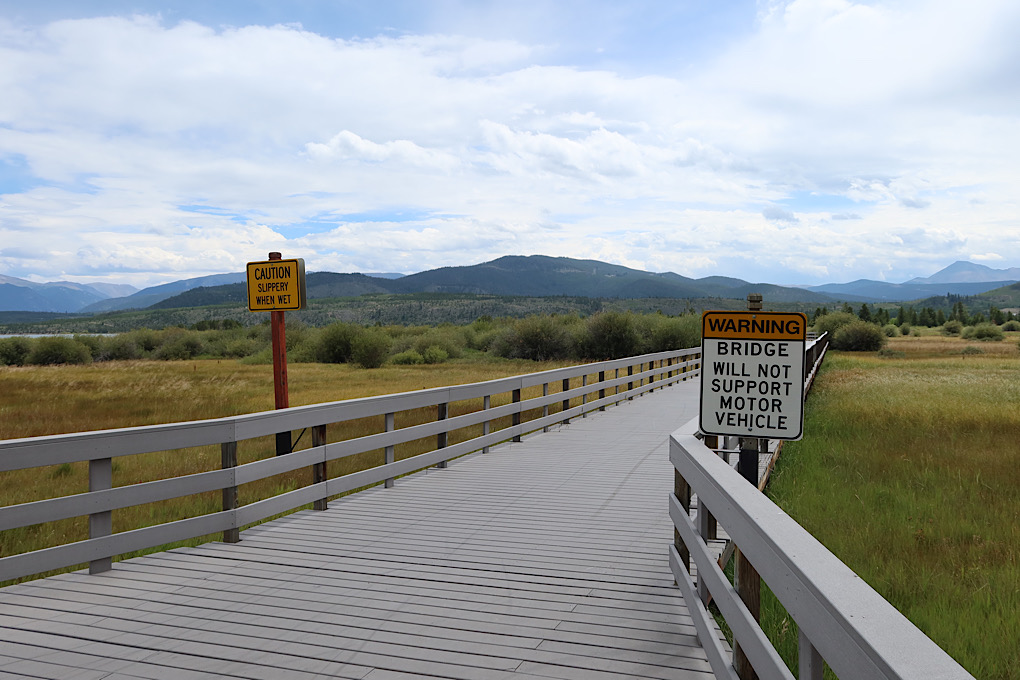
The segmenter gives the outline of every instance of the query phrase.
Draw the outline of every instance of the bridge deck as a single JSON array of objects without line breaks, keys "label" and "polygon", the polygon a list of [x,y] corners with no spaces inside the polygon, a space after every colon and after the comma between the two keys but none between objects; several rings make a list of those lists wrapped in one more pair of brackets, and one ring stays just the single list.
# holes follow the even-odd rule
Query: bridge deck
[{"label": "bridge deck", "polygon": [[712,675],[666,561],[673,530],[665,508],[674,479],[667,451],[668,434],[695,415],[698,399],[696,380],[647,395],[550,431],[402,479],[391,489],[377,488],[332,502],[329,511],[302,511],[243,532],[239,544],[212,543],[118,562],[105,574],[70,573],[0,589],[0,678],[22,677],[124,680],[131,678],[357,678],[393,680],[423,676],[475,680],[654,678],[708,678]]}]

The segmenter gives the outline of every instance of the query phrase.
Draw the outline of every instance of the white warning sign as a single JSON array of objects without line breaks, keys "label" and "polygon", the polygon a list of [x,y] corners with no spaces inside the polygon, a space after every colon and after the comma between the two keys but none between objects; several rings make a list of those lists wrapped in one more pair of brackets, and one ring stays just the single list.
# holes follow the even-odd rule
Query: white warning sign
[{"label": "white warning sign", "polygon": [[703,317],[702,366],[700,430],[707,435],[730,435],[790,440],[801,439],[803,430],[803,383],[807,319],[803,313],[751,312],[705,312]]}]

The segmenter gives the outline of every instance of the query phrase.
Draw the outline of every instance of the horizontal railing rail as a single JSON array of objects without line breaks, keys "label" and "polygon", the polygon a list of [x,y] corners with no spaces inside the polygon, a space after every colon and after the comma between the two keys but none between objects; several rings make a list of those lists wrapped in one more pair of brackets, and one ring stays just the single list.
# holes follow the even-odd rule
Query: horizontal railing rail
[{"label": "horizontal railing rail", "polygon": [[[563,368],[503,379],[207,420],[0,441],[0,472],[86,462],[89,467],[89,492],[0,507],[0,531],[88,515],[90,531],[87,539],[0,558],[0,583],[88,562],[93,573],[109,569],[115,556],[221,532],[226,542],[239,541],[239,528],[309,504],[322,511],[331,497],[381,483],[391,486],[396,478],[432,466],[443,466],[451,459],[566,422],[642,394],[700,374],[700,347]],[[222,468],[114,488],[112,466],[114,458],[219,444]],[[213,491],[222,491],[222,510],[130,530],[112,533],[112,513],[130,507]],[[246,440],[304,428],[313,430],[312,448],[237,465],[237,446]],[[238,506],[238,486],[307,468],[312,471],[310,484]],[[384,416],[385,431],[330,443],[326,442],[325,425]],[[326,463],[378,449],[386,452],[384,464],[327,479]],[[436,419],[395,429],[395,414],[435,408]],[[434,437],[430,450],[397,460],[394,451],[399,445]],[[450,444],[449,434],[481,426],[483,434]],[[450,416],[450,404],[459,404],[466,413]],[[495,430],[496,420],[510,418],[510,425]],[[524,391],[542,387],[541,396],[526,396]],[[508,403],[491,405],[497,395]]]},{"label": "horizontal railing rail", "polygon": [[[799,628],[799,680],[822,680],[824,663],[842,680],[908,679],[925,680],[967,678],[972,676],[841,561],[711,449],[697,436],[697,418],[671,433],[668,452],[675,471],[675,489],[669,500],[669,512],[677,533],[669,552],[670,568],[687,602],[699,636],[716,677],[738,679],[731,652],[725,648],[707,603],[711,597],[732,632],[734,640],[760,679],[793,679],[791,673],[710,551],[700,525],[690,518],[692,495],[697,494],[698,513],[710,513],[765,582]],[[805,384],[812,383],[826,351],[825,337],[809,345]],[[697,585],[691,573],[691,560],[696,565]]]}]

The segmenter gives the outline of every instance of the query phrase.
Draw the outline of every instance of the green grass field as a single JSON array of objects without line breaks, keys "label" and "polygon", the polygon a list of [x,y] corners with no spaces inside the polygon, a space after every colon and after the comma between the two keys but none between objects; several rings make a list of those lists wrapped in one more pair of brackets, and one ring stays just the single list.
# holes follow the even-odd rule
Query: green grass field
[{"label": "green grass field", "polygon": [[[1014,333],[1007,342],[979,343],[935,336],[893,339],[889,348],[904,355],[890,359],[871,354],[831,353],[808,401],[804,440],[786,445],[769,488],[768,495],[976,677],[986,679],[1020,679],[1020,358]],[[763,623],[774,639],[783,638],[792,661],[797,631],[773,599],[763,597]],[[980,354],[962,354],[966,346],[979,346]]]}]

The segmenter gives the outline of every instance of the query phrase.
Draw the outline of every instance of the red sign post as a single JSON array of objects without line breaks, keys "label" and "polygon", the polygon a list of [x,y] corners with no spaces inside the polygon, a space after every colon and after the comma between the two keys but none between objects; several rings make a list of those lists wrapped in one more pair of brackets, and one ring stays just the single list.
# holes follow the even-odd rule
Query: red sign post
[{"label": "red sign post", "polygon": [[[305,287],[304,264],[302,259],[283,260],[280,252],[270,252],[268,261],[247,263],[247,276],[248,307],[250,311],[271,311],[271,331],[274,378],[275,409],[289,408],[289,399],[286,352],[285,310],[298,310],[305,306]],[[283,455],[291,452],[291,433],[287,431],[276,435],[276,455]]]}]

